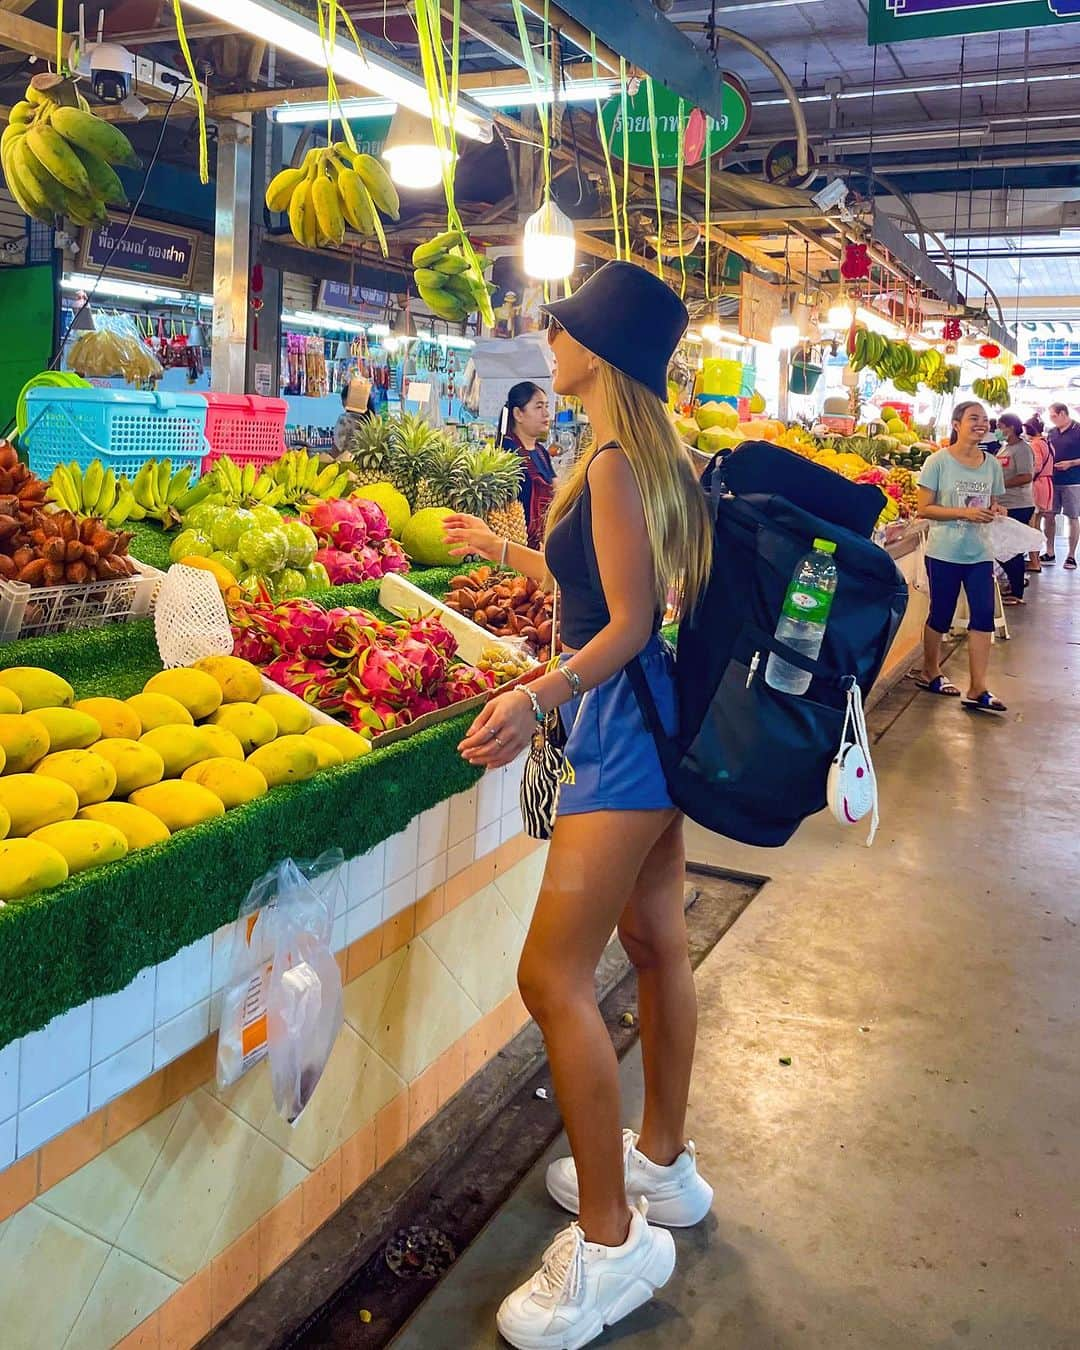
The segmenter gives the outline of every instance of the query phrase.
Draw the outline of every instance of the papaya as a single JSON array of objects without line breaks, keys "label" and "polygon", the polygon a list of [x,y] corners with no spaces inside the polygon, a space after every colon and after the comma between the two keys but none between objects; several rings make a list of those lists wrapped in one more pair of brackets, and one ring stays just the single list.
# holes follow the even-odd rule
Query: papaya
[{"label": "papaya", "polygon": [[48,754],[35,768],[34,775],[48,777],[69,785],[77,795],[79,806],[86,806],[107,800],[115,792],[117,779],[116,771],[107,760],[88,749],[80,749]]},{"label": "papaya", "polygon": [[228,810],[267,794],[268,786],[266,778],[254,765],[231,758],[212,758],[186,769],[182,777],[185,782],[194,782],[214,793]]},{"label": "papaya", "polygon": [[23,712],[22,702],[18,695],[12,690],[0,685],[0,714],[19,714]]},{"label": "papaya", "polygon": [[314,775],[319,765],[318,754],[305,736],[285,736],[254,751],[246,761],[262,773],[270,787],[303,781]]},{"label": "papaya", "polygon": [[186,707],[175,699],[162,694],[145,692],[127,699],[127,704],[140,720],[143,733],[168,725],[194,725],[194,719]]},{"label": "papaya", "polygon": [[85,749],[102,738],[101,724],[89,714],[70,708],[39,708],[33,716],[47,728],[50,739],[50,751],[62,751],[74,749]]},{"label": "papaya", "polygon": [[125,798],[138,789],[161,781],[165,774],[165,763],[157,750],[136,740],[124,738],[107,738],[96,743],[92,748],[92,752],[104,758],[114,769],[116,776],[115,796]]},{"label": "papaya", "polygon": [[0,772],[20,774],[28,772],[50,751],[50,739],[48,731],[44,724],[34,716],[26,714],[0,714],[0,750],[5,758],[0,765]]},{"label": "papaya", "polygon": [[129,847],[126,836],[114,826],[97,821],[77,819],[50,825],[33,832],[30,839],[54,848],[66,861],[70,876],[118,860],[127,854]]},{"label": "papaya", "polygon": [[226,703],[208,719],[211,725],[221,727],[233,733],[240,742],[246,756],[278,737],[278,725],[271,713],[249,702]]},{"label": "papaya", "polygon": [[318,757],[318,767],[320,771],[325,769],[339,766],[345,762],[344,756],[340,750],[325,740],[321,739],[308,737],[315,750]]},{"label": "papaya", "polygon": [[261,671],[251,663],[234,656],[222,655],[203,658],[194,663],[193,669],[206,673],[219,683],[225,703],[244,702],[257,702],[262,694],[263,686]]},{"label": "papaya", "polygon": [[94,718],[101,728],[101,735],[103,738],[137,740],[144,730],[141,720],[135,710],[127,703],[121,700],[107,697],[96,697],[76,701],[73,706],[76,711],[83,712]]},{"label": "papaya", "polygon": [[10,902],[56,886],[67,880],[69,873],[66,860],[57,850],[39,841],[17,838],[0,842],[0,901]]},{"label": "papaya", "polygon": [[225,727],[208,724],[203,724],[199,729],[210,747],[213,757],[222,757],[240,761],[245,760],[245,752],[238,738]]},{"label": "papaya", "polygon": [[272,716],[277,726],[279,735],[296,734],[303,734],[312,726],[313,717],[310,708],[298,698],[288,694],[266,694],[257,699],[257,706]]},{"label": "papaya", "polygon": [[317,725],[305,734],[311,739],[324,742],[339,750],[346,762],[359,758],[371,752],[371,745],[369,740],[348,728],[338,725]]},{"label": "papaya", "polygon": [[16,774],[0,778],[0,805],[6,812],[10,820],[9,833],[10,837],[24,837],[45,825],[73,819],[79,808],[78,794],[70,784],[45,775],[29,774]]},{"label": "papaya", "polygon": [[23,712],[27,713],[43,707],[70,707],[74,701],[74,691],[71,685],[61,677],[48,670],[35,667],[13,667],[0,671],[0,686],[8,689],[19,698]]},{"label": "papaya", "polygon": [[209,740],[203,733],[203,729],[192,726],[164,726],[143,734],[138,743],[156,751],[164,762],[164,778],[178,778],[192,765],[215,754]]},{"label": "papaya", "polygon": [[86,820],[108,825],[120,831],[125,836],[129,850],[139,850],[167,840],[171,837],[170,831],[163,821],[145,809],[127,802],[107,802],[83,808],[76,816],[77,821]]},{"label": "papaya", "polygon": [[218,681],[204,671],[187,668],[165,670],[152,677],[144,686],[143,692],[160,694],[174,699],[185,707],[196,722],[208,717],[220,707],[223,700],[222,688]]},{"label": "papaya", "polygon": [[132,794],[130,804],[143,808],[160,819],[172,833],[224,815],[225,809],[219,797],[197,783],[172,780],[143,788]]}]

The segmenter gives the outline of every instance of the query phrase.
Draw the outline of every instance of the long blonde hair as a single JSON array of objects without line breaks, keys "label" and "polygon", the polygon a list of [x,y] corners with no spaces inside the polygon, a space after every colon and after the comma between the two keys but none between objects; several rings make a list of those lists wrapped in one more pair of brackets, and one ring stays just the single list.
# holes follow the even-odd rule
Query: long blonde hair
[{"label": "long blonde hair", "polygon": [[[603,361],[597,370],[600,387],[616,439],[632,469],[642,500],[653,559],[656,606],[663,612],[673,592],[681,614],[689,613],[704,590],[710,574],[712,555],[712,529],[705,498],[688,450],[680,438],[663,402],[644,386]],[[584,490],[588,468],[601,446],[593,446],[579,461],[567,483],[558,491],[548,514],[548,531],[566,516]]]}]

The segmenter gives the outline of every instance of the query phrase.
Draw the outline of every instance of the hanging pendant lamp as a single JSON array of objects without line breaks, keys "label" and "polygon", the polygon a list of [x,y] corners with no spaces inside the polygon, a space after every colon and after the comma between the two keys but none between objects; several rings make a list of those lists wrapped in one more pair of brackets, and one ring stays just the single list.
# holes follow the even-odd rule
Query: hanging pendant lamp
[{"label": "hanging pendant lamp", "polygon": [[576,257],[576,246],[573,223],[554,201],[549,199],[525,222],[523,257],[525,274],[535,279],[547,281],[565,280],[573,273]]}]

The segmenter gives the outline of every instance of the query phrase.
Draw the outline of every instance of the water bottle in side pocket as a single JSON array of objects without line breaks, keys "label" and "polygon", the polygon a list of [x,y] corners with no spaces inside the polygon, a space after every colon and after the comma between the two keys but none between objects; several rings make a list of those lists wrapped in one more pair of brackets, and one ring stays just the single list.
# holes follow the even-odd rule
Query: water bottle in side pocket
[{"label": "water bottle in side pocket", "polygon": [[[835,561],[836,543],[823,539],[815,539],[812,551],[803,556],[797,564],[786,594],[781,616],[775,631],[776,639],[812,661],[816,659],[820,653],[838,579]],[[797,695],[805,694],[811,685],[812,676],[773,653],[769,657],[766,670],[766,683],[776,691]]]}]

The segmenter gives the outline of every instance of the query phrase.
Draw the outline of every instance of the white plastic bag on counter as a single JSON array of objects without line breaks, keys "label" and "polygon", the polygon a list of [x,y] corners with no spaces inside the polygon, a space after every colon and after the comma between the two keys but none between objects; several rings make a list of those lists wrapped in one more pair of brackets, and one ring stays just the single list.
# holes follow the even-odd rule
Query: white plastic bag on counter
[{"label": "white plastic bag on counter", "polygon": [[224,992],[216,1078],[220,1087],[227,1087],[268,1055],[275,1107],[290,1124],[297,1120],[313,1094],[343,1023],[341,979],[331,946],[338,869],[344,860],[340,850],[330,850],[311,863],[283,860],[257,881],[242,905],[234,931],[230,976]]}]

